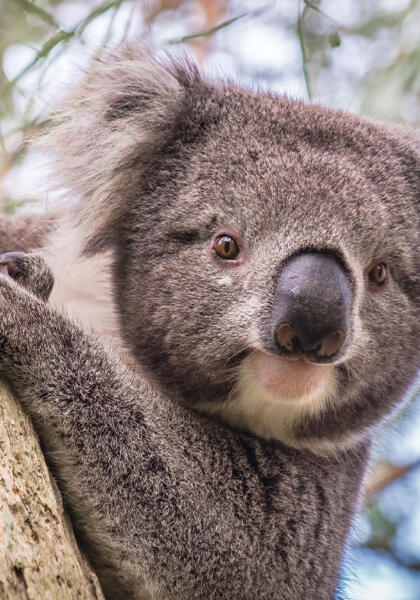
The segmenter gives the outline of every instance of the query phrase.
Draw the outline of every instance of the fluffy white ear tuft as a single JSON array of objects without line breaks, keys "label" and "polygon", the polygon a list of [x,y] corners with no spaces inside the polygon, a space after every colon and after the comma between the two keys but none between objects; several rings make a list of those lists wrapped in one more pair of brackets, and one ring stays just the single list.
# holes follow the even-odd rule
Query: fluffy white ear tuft
[{"label": "fluffy white ear tuft", "polygon": [[159,61],[142,46],[128,46],[118,50],[115,54],[109,53],[93,60],[85,79],[65,106],[56,117],[55,124],[40,142],[42,150],[50,156],[55,190],[59,189],[67,202],[71,200],[79,202],[77,213],[79,225],[89,236],[100,231],[102,226],[118,218],[118,211],[122,210],[121,194],[131,170],[135,170],[137,177],[141,169],[142,159],[152,155],[170,134],[171,128],[181,107],[188,79],[198,77],[195,68],[178,66],[173,60]]}]

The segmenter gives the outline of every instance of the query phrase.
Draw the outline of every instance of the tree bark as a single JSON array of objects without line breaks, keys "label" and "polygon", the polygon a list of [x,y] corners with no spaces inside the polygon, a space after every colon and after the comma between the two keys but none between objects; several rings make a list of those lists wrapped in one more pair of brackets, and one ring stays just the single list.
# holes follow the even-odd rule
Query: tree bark
[{"label": "tree bark", "polygon": [[0,600],[103,600],[103,596],[96,576],[77,546],[68,517],[64,512],[62,500],[57,487],[49,473],[34,429],[30,421],[4,385],[0,383]]}]

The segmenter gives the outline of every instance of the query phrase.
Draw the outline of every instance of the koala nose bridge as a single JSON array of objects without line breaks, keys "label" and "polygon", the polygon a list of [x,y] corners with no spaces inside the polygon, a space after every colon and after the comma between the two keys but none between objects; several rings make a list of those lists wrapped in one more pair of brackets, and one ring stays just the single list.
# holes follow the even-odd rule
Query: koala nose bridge
[{"label": "koala nose bridge", "polygon": [[339,353],[345,342],[348,333],[352,300],[351,282],[344,268],[333,255],[314,252],[307,252],[295,256],[283,267],[278,278],[273,313],[273,330],[274,344],[278,353],[286,355],[302,353],[319,362],[331,360]]}]

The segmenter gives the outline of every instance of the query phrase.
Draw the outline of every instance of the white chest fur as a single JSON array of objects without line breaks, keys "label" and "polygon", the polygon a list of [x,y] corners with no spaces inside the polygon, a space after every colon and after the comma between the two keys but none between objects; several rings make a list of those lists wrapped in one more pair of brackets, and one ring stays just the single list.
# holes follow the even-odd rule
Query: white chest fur
[{"label": "white chest fur", "polygon": [[92,256],[85,256],[81,254],[81,242],[78,231],[68,221],[63,221],[50,236],[41,252],[54,275],[54,284],[50,299],[50,303],[80,325],[84,329],[94,333],[110,348],[116,351],[123,357],[127,354],[120,336],[118,318],[114,306],[111,271],[113,255],[111,251],[96,254]]}]

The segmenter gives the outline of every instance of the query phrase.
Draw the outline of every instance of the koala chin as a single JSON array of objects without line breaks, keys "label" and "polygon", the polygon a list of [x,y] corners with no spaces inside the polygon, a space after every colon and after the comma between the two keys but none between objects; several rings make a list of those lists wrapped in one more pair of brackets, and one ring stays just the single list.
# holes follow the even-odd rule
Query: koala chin
[{"label": "koala chin", "polygon": [[[238,371],[238,380],[235,388],[227,400],[220,404],[202,403],[195,408],[221,418],[233,426],[253,433],[258,436],[268,440],[278,440],[295,447],[305,446],[294,435],[294,425],[325,409],[329,402],[333,402],[337,389],[337,378],[333,367],[326,365],[314,365],[306,362],[302,359],[292,360],[278,358],[261,351],[256,351],[243,361]],[[321,444],[312,439],[311,448],[315,452],[333,450],[332,446],[327,443]]]},{"label": "koala chin", "polygon": [[[200,600],[331,600],[336,589],[341,555],[358,498],[376,427],[396,409],[418,373],[420,360],[420,150],[416,133],[322,107],[250,90],[228,82],[206,82],[189,62],[155,58],[141,48],[128,46],[111,55],[101,55],[42,143],[52,158],[52,180],[65,199],[61,208],[35,220],[32,234],[30,219],[1,222],[0,235],[9,276],[0,275],[0,371],[34,422],[72,515],[73,523],[109,599]],[[15,254],[17,250],[36,250],[36,259]]]}]

